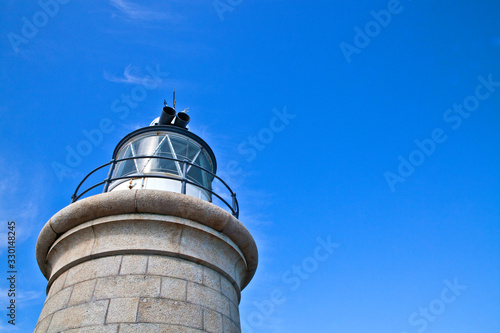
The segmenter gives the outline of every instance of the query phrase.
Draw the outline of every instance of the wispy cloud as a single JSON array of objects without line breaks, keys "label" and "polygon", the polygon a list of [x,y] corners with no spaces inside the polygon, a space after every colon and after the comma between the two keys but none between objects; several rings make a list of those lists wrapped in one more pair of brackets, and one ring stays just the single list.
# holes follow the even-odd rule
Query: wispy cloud
[{"label": "wispy cloud", "polygon": [[[148,67],[144,70],[137,66],[128,65],[124,70],[122,75],[117,75],[111,74],[106,71],[103,72],[103,77],[108,81],[116,83],[121,83],[133,85],[143,85],[147,82],[150,82],[152,77],[151,71],[148,71]],[[174,88],[185,89],[194,86],[188,82],[167,78],[169,77],[162,77],[161,81],[156,82],[157,86],[156,88]]]},{"label": "wispy cloud", "polygon": [[0,332],[6,331],[5,332],[19,331],[20,329],[17,327],[12,325],[8,325],[6,324],[0,323]]},{"label": "wispy cloud", "polygon": [[[17,291],[16,302],[18,304],[28,303],[31,301],[44,297],[44,293],[42,291],[28,290],[19,290]],[[4,288],[0,288],[0,299],[2,302],[2,304],[6,304],[9,302],[10,298],[8,298],[8,289]]]},{"label": "wispy cloud", "polygon": [[133,20],[140,20],[149,21],[170,19],[172,17],[168,13],[157,11],[152,10],[144,8],[134,3],[129,2],[124,0],[110,0],[111,4],[118,9],[123,13],[129,18]]},{"label": "wispy cloud", "polygon": [[141,74],[141,71],[139,67],[128,65],[125,69],[123,75],[123,76],[118,77],[110,74],[105,71],[104,72],[104,78],[109,81],[112,82],[139,85],[143,83],[146,76]]},{"label": "wispy cloud", "polygon": [[[7,167],[5,161],[0,160],[0,171],[4,176],[0,183],[0,216],[4,217],[5,221],[16,221],[16,242],[20,243],[26,240],[36,231],[35,222],[39,213],[39,203],[43,196],[39,184],[44,184],[43,180],[44,176],[42,171],[30,181],[23,178],[18,170],[11,167]],[[7,230],[4,226],[0,231],[0,239],[7,239]],[[0,245],[0,254],[7,246],[6,241]],[[30,188],[29,194],[23,189]],[[39,166],[38,170],[43,169]]]}]

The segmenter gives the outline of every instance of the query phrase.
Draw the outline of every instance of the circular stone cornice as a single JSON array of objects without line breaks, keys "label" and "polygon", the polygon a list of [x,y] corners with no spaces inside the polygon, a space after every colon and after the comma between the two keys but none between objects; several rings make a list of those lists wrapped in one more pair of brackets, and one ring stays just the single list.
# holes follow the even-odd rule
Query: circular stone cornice
[{"label": "circular stone cornice", "polygon": [[90,221],[100,218],[124,214],[154,214],[174,216],[194,221],[220,232],[230,238],[238,247],[243,254],[247,263],[247,275],[242,287],[249,283],[255,273],[258,262],[258,253],[256,244],[252,236],[242,223],[232,215],[216,205],[194,197],[174,192],[155,190],[141,189],[126,191],[114,191],[93,196],[77,201],[64,208],[54,215],[44,226],[39,235],[36,246],[36,255],[38,264],[45,277],[49,279],[51,274],[47,256],[49,250],[59,237],[73,228]]}]

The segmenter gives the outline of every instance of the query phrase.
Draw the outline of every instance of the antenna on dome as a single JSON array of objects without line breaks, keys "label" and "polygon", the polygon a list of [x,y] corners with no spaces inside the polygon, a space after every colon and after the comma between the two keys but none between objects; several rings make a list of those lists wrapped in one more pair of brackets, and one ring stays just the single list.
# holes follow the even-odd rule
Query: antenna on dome
[{"label": "antenna on dome", "polygon": [[175,109],[176,104],[175,95],[175,88],[173,91],[173,108]]}]

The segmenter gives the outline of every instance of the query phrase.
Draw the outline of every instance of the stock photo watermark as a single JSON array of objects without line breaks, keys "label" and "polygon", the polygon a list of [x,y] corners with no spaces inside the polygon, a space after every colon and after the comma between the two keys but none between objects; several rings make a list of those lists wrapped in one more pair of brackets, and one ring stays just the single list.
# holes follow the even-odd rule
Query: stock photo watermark
[{"label": "stock photo watermark", "polygon": [[[116,128],[113,122],[110,118],[104,118],[99,121],[98,126],[89,130],[87,129],[82,130],[83,139],[73,146],[69,145],[65,147],[66,153],[65,162],[54,161],[51,165],[54,172],[60,182],[65,178],[71,178],[76,172],[75,168],[83,162],[83,158],[88,156],[93,152],[94,148],[99,146],[103,141],[105,135],[113,132]],[[161,71],[158,64],[154,69],[148,66],[146,70],[149,74],[143,78],[140,83],[132,88],[128,94],[123,94],[118,98],[112,101],[110,108],[112,112],[117,114],[120,120],[126,119],[132,110],[138,107],[139,103],[146,99],[149,91],[158,88],[163,81],[169,74]]]},{"label": "stock photo watermark", "polygon": [[318,269],[321,263],[329,259],[334,252],[341,244],[332,242],[330,235],[325,238],[317,237],[317,245],[313,251],[312,256],[304,258],[300,264],[295,264],[281,275],[281,280],[285,287],[272,289],[267,299],[260,301],[255,301],[251,304],[256,308],[248,314],[241,322],[242,332],[247,333],[253,333],[256,328],[260,327],[264,324],[265,320],[270,318],[275,312],[277,307],[283,304],[287,301],[286,293],[295,291],[301,286],[303,282],[311,277]]},{"label": "stock photo watermark", "polygon": [[224,14],[227,12],[231,12],[244,1],[242,0],[214,0],[212,3],[213,7],[217,14],[221,22],[225,20]]},{"label": "stock photo watermark", "polygon": [[275,109],[272,110],[275,116],[270,119],[268,127],[263,128],[255,135],[249,135],[246,140],[245,140],[238,145],[238,151],[240,155],[246,156],[246,162],[252,162],[256,158],[259,151],[263,151],[269,143],[270,144],[274,139],[276,134],[281,132],[289,125],[291,120],[295,119],[296,115],[288,113],[285,106],[282,111]]},{"label": "stock photo watermark", "polygon": [[[273,115],[269,120],[268,126],[263,127],[262,129],[255,134],[250,135],[238,145],[238,153],[242,156],[244,156],[246,161],[250,163],[254,161],[258,155],[258,153],[262,151],[272,142],[273,142],[277,134],[283,131],[286,127],[290,125],[292,120],[296,118],[296,114],[289,113],[287,108],[285,105],[280,112],[276,107],[272,111]],[[224,170],[218,172],[219,176],[229,182],[232,176],[241,175],[243,171],[240,162],[235,160],[230,160],[225,166]]]},{"label": "stock photo watermark", "polygon": [[[438,145],[444,143],[448,138],[448,136],[443,128],[438,127],[432,130],[429,137],[419,140],[414,141],[416,148],[405,157],[401,155],[398,156],[399,164],[396,172],[387,171],[383,174],[391,192],[395,192],[397,183],[402,183],[415,172],[416,168],[422,165],[429,157],[435,153]],[[445,123],[450,125],[451,129],[455,131],[460,128],[464,120],[470,117],[470,115],[478,109],[481,101],[487,100],[500,86],[500,81],[494,81],[490,73],[486,78],[482,76],[476,77],[479,82],[475,89],[474,93],[464,98],[461,104],[456,103],[444,112],[442,118]]]},{"label": "stock photo watermark", "polygon": [[7,37],[13,49],[17,53],[20,51],[19,46],[22,44],[26,44],[38,35],[40,29],[44,27],[49,23],[50,19],[55,17],[60,12],[60,5],[68,4],[71,0],[39,0],[38,4],[41,9],[32,15],[31,19],[24,16],[21,19],[23,24],[19,35],[13,32],[8,32]]},{"label": "stock photo watermark", "polygon": [[[441,315],[442,315],[447,308],[447,306],[454,302],[468,287],[464,285],[459,284],[457,278],[454,278],[453,283],[448,280],[444,280],[445,287],[441,290],[440,296],[430,301],[427,307],[421,307],[410,315],[408,319],[408,323],[415,328],[418,333],[422,333],[428,328],[429,324],[435,321]],[[410,333],[405,330],[400,333]]]},{"label": "stock photo watermark", "polygon": [[371,10],[370,14],[373,19],[369,21],[365,24],[363,29],[357,26],[356,25],[353,29],[355,33],[352,44],[342,41],[339,46],[348,64],[352,63],[352,56],[355,54],[360,54],[362,50],[366,48],[371,42],[375,38],[382,32],[382,29],[387,27],[391,22],[394,16],[400,14],[404,8],[399,0],[389,0],[385,9],[379,10],[380,11]]},{"label": "stock photo watermark", "polygon": [[8,287],[7,291],[8,303],[6,307],[7,311],[6,315],[8,318],[7,322],[11,325],[16,325],[16,298],[17,276],[16,249],[16,221],[7,221],[7,233],[6,231],[7,238],[7,268],[6,272],[9,289]]}]

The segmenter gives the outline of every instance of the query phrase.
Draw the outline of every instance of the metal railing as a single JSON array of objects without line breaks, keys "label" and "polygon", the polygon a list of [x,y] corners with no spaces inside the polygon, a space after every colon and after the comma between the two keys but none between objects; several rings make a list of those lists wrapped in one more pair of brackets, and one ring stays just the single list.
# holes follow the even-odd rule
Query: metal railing
[{"label": "metal railing", "polygon": [[[186,160],[159,156],[152,156],[145,155],[139,156],[118,159],[113,159],[109,162],[98,167],[93,170],[80,182],[71,198],[71,203],[73,203],[92,190],[100,186],[104,186],[102,193],[108,192],[110,184],[115,181],[122,180],[142,178],[158,178],[179,181],[181,184],[181,193],[186,195],[186,186],[189,184],[208,192],[216,197],[228,207],[233,216],[237,218],[239,217],[239,205],[236,197],[236,193],[232,191],[230,187],[219,177],[207,169]],[[160,159],[174,161],[182,164],[182,174],[180,178],[179,176],[138,173],[113,178],[113,174],[117,163],[129,160],[136,160],[138,159]],[[197,182],[188,179],[188,166],[201,170],[222,183],[228,191],[231,197],[231,205],[219,194]],[[80,189],[90,176],[107,166],[111,166],[107,176],[104,180],[87,188],[80,193],[78,193]]]}]

